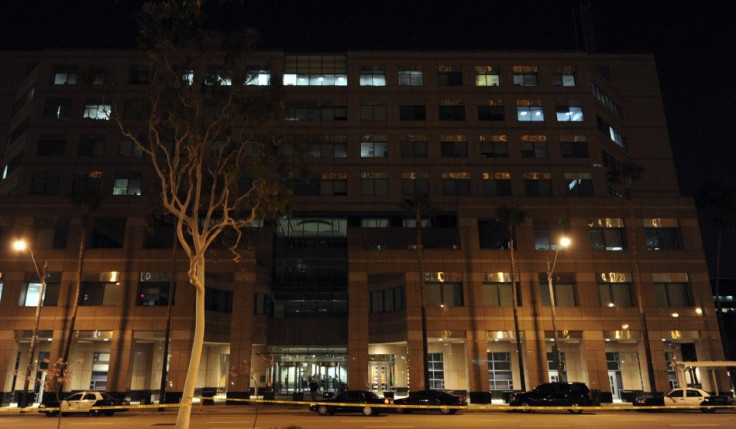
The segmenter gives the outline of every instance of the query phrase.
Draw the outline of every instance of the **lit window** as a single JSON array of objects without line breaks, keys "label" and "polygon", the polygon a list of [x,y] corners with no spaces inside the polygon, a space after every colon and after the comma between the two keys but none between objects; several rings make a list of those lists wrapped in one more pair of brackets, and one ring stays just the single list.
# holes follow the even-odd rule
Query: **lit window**
[{"label": "lit window", "polygon": [[559,87],[576,87],[576,78],[574,73],[560,74],[552,74],[552,85]]},{"label": "lit window", "polygon": [[345,56],[293,55],[286,55],[285,60],[283,79],[283,85],[287,86],[291,85],[300,86],[347,86],[347,60]]},{"label": "lit window", "polygon": [[362,67],[360,75],[360,86],[386,86],[386,80],[385,71],[383,67],[375,66],[370,66],[366,67]]},{"label": "lit window", "polygon": [[77,82],[78,73],[77,75],[77,66],[54,66],[53,85],[75,85]]},{"label": "lit window", "polygon": [[500,86],[500,80],[498,72],[491,66],[479,66],[475,68],[476,73],[475,78],[475,86]]},{"label": "lit window", "polygon": [[141,196],[141,178],[123,177],[125,178],[116,178],[114,184],[113,191],[113,195],[130,195]]},{"label": "lit window", "polygon": [[544,121],[544,115],[542,107],[536,106],[517,106],[517,120],[523,122],[531,121],[533,122],[540,121]]},{"label": "lit window", "polygon": [[87,119],[102,120],[109,120],[111,112],[111,105],[98,103],[94,102],[86,102],[83,114],[83,118]]},{"label": "lit window", "polygon": [[245,84],[248,86],[266,86],[270,85],[270,71],[261,69],[253,69],[247,71],[246,76]]},{"label": "lit window", "polygon": [[400,70],[398,73],[400,86],[423,86],[423,71],[419,70]]},{"label": "lit window", "polygon": [[566,190],[568,196],[593,196],[593,185],[592,178],[590,173],[566,173],[564,174]]},{"label": "lit window", "polygon": [[583,121],[583,114],[581,106],[556,106],[556,114],[558,122],[579,122]]},{"label": "lit window", "polygon": [[363,136],[361,144],[361,158],[380,158],[388,156],[387,138],[386,135],[371,135],[369,136]]}]

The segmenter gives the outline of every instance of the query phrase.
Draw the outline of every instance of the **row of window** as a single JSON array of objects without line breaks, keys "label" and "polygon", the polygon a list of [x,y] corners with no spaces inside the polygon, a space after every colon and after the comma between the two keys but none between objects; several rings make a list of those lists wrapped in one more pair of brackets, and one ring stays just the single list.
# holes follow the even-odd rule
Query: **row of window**
[{"label": "row of window", "polygon": [[[286,119],[290,121],[343,121],[348,120],[348,108],[343,102],[330,104],[304,101],[288,103],[288,110]],[[437,105],[437,118],[441,121],[466,121],[466,106],[457,100],[446,100],[442,102],[454,103]],[[541,103],[531,105],[525,100],[518,100],[522,105],[516,106],[515,117],[518,122],[545,122],[545,113]],[[388,119],[386,103],[376,102],[365,102],[361,104],[360,117],[361,121],[384,121]],[[583,122],[584,118],[581,105],[560,104],[555,106],[555,117],[557,122]],[[399,105],[398,119],[402,121],[427,121],[427,106],[423,104]],[[477,121],[506,121],[506,108],[502,105],[477,105]],[[605,130],[606,136],[610,133]]]},{"label": "row of window", "polygon": [[[656,305],[660,307],[691,307],[695,305],[690,282],[655,282],[653,287]],[[119,282],[82,282],[79,305],[84,306],[114,306],[120,302],[121,286]],[[425,304],[429,307],[456,307],[465,305],[462,282],[449,282],[441,283],[427,282],[425,286]],[[636,296],[631,282],[599,282],[597,286],[598,294],[598,305],[602,307],[631,307],[637,305]],[[370,313],[375,314],[399,311],[404,309],[405,291],[403,286],[369,293]],[[170,282],[138,282],[137,306],[165,306],[169,304],[170,296]],[[559,272],[558,277],[563,279],[554,281],[552,287],[554,295],[555,306],[564,307],[580,306],[579,296],[576,290],[576,286],[570,274]],[[513,305],[512,287],[510,283],[484,283],[482,285],[483,305],[487,307],[509,307]],[[232,312],[232,291],[207,287],[206,292],[206,310],[228,313]],[[18,306],[37,307],[41,294],[41,284],[37,282],[27,282],[21,291]],[[48,282],[43,297],[42,306],[56,306],[58,302],[60,282]],[[273,301],[266,295],[256,295],[254,311],[258,314],[273,315]],[[545,273],[539,273],[539,290],[542,306],[551,306],[549,288]],[[521,288],[517,288],[517,302],[521,305]],[[2,296],[3,283],[0,283],[0,300]]]}]

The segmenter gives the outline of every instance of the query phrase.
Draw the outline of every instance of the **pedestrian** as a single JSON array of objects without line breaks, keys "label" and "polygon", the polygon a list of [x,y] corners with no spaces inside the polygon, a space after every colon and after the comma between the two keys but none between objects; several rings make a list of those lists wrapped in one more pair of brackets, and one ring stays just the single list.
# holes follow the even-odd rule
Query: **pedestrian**
[{"label": "pedestrian", "polygon": [[317,399],[317,394],[319,387],[319,383],[314,378],[310,377],[309,380],[309,387],[311,394],[311,399],[314,401],[318,400]]}]

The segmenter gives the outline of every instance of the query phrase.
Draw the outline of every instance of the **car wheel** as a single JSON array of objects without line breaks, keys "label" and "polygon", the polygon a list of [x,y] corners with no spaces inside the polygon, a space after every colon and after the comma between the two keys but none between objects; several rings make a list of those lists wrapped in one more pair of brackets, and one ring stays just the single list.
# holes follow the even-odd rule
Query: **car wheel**
[{"label": "car wheel", "polygon": [[449,414],[452,415],[457,414],[455,413],[459,410],[453,409],[451,410],[450,410]]},{"label": "car wheel", "polygon": [[714,413],[716,412],[716,408],[701,408],[701,411],[704,413]]},{"label": "car wheel", "polygon": [[570,413],[575,414],[582,414],[583,410],[578,403],[572,403],[571,406],[575,408],[573,408],[568,410]]},{"label": "car wheel", "polygon": [[398,414],[405,414],[407,411],[407,409],[403,408],[396,408],[395,411]]},{"label": "car wheel", "polygon": [[112,416],[116,413],[115,412],[114,410],[106,410],[105,412],[104,410],[104,415],[107,416]]},{"label": "car wheel", "polygon": [[374,414],[374,410],[370,407],[369,406],[365,406],[364,408],[363,406],[362,412],[364,416],[370,416]]},{"label": "car wheel", "polygon": [[45,414],[48,417],[54,417],[58,415],[58,411],[46,411]]},{"label": "car wheel", "polygon": [[523,408],[526,408],[522,410],[523,412],[530,413],[534,412],[534,410],[527,408],[531,406],[530,405],[528,402],[523,402],[519,405]]},{"label": "car wheel", "polygon": [[319,415],[324,416],[328,415],[329,413],[328,407],[324,405],[322,405],[318,407],[317,411]]},{"label": "car wheel", "polygon": [[446,408],[442,407],[444,408],[440,408],[440,413],[443,415],[447,415],[451,414],[452,409],[451,411],[449,408]]}]

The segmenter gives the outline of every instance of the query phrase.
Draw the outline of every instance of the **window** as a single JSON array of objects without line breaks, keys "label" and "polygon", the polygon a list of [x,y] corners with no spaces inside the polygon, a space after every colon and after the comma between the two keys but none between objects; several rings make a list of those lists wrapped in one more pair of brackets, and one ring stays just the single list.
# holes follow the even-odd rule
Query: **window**
[{"label": "window", "polygon": [[[39,302],[41,291],[41,283],[37,281],[32,281],[25,284],[21,292],[20,297],[19,306],[24,307],[37,307]],[[52,282],[47,280],[46,286],[44,292],[41,302],[41,306],[57,306],[60,284],[57,282]],[[34,272],[32,276],[38,278],[36,273]]]},{"label": "window", "polygon": [[115,80],[115,71],[114,67],[111,66],[107,67],[96,67],[89,70],[89,74],[93,85],[110,85],[114,84]]},{"label": "window", "polygon": [[90,239],[88,239],[88,247],[91,249],[102,249],[123,248],[127,218],[121,217],[110,217],[104,218],[100,217],[93,220],[93,228]]},{"label": "window", "polygon": [[582,107],[578,106],[558,105],[556,108],[556,116],[558,122],[582,122],[583,118]]},{"label": "window", "polygon": [[34,243],[34,247],[38,249],[66,249],[69,230],[69,219],[49,218],[43,218],[38,220],[38,226]]},{"label": "window", "polygon": [[429,195],[429,181],[427,173],[406,172],[402,172],[401,186],[402,188],[402,195],[404,196]]},{"label": "window", "polygon": [[127,137],[122,137],[120,142],[119,151],[119,156],[124,157],[143,157],[143,152],[140,146],[139,146],[131,139]]},{"label": "window", "polygon": [[427,354],[430,389],[444,389],[444,376],[443,353],[429,353]]},{"label": "window", "polygon": [[360,74],[360,86],[386,86],[386,82],[385,69],[379,66],[362,66]]},{"label": "window", "polygon": [[613,142],[623,148],[627,150],[627,143],[624,137],[604,120],[596,115],[599,132],[600,131],[605,135]]},{"label": "window", "polygon": [[31,184],[30,194],[35,195],[58,195],[59,191],[59,187],[60,177],[33,177]]},{"label": "window", "polygon": [[118,300],[120,285],[116,282],[99,282],[83,281],[81,285],[82,289],[81,291],[79,305],[84,306],[109,306],[116,305]]},{"label": "window", "polygon": [[448,196],[470,196],[470,174],[467,172],[446,172],[442,174],[442,181],[443,195]]},{"label": "window", "polygon": [[113,195],[128,195],[141,196],[141,178],[136,176],[135,174],[132,174],[131,177],[119,177],[115,178],[113,189]]},{"label": "window", "polygon": [[80,194],[89,193],[95,194],[100,192],[101,188],[101,177],[93,173],[92,175],[79,175],[74,177],[72,184],[72,194],[76,195]]},{"label": "window", "polygon": [[400,120],[405,121],[426,121],[426,106],[422,105],[400,105]]},{"label": "window", "polygon": [[612,100],[609,96],[594,83],[592,85],[592,91],[597,101],[599,102],[618,118],[623,118],[622,111],[619,105]]},{"label": "window", "polygon": [[427,282],[425,285],[425,304],[429,307],[451,307],[462,306],[464,305],[463,298],[462,283],[456,282],[448,282],[444,283],[434,282]]},{"label": "window", "polygon": [[483,283],[482,285],[484,305],[488,307],[511,307],[513,303],[512,283]]},{"label": "window", "polygon": [[474,68],[476,73],[475,78],[475,86],[500,86],[500,81],[498,72],[491,66],[478,66]]},{"label": "window", "polygon": [[[552,290],[554,295],[555,307],[573,307],[578,306],[575,293],[574,276],[570,273],[554,273],[552,281]],[[551,304],[547,274],[540,273],[539,276],[541,301],[543,306],[549,307]]]},{"label": "window", "polygon": [[386,107],[385,102],[381,101],[375,101],[361,100],[361,121],[371,121],[386,120]]},{"label": "window", "polygon": [[576,77],[575,72],[568,71],[566,72],[552,74],[552,85],[556,87],[576,87]]},{"label": "window", "polygon": [[388,195],[388,174],[385,172],[361,172],[361,195],[373,196],[382,195]]},{"label": "window", "polygon": [[458,70],[453,70],[453,67],[449,66],[440,66],[437,75],[437,82],[438,86],[462,86],[462,71]]},{"label": "window", "polygon": [[131,65],[129,71],[129,76],[128,83],[134,85],[147,85],[149,82],[150,74],[148,70],[144,66],[138,65]]},{"label": "window", "polygon": [[689,307],[694,305],[690,284],[686,282],[656,282],[655,278],[654,288],[657,305],[661,307]]},{"label": "window", "polygon": [[600,306],[605,307],[631,307],[634,302],[630,280],[630,276],[628,274],[629,282],[620,282],[616,283],[610,282],[598,282],[599,300]]},{"label": "window", "polygon": [[76,65],[59,65],[55,66],[54,65],[53,82],[54,85],[75,85],[77,82],[78,74]]},{"label": "window", "polygon": [[542,135],[522,135],[521,140],[520,149],[522,158],[548,158],[548,148],[546,136]]},{"label": "window", "polygon": [[679,230],[678,220],[674,218],[646,218],[644,222],[647,249],[655,251],[666,250],[681,250],[678,230]]},{"label": "window", "polygon": [[568,236],[569,230],[569,221],[565,219],[560,219],[558,220],[534,220],[535,250],[557,250],[561,248],[559,244],[562,237]]},{"label": "window", "polygon": [[442,103],[458,103],[454,104],[442,105],[438,106],[438,116],[439,120],[444,121],[465,121],[465,109],[461,102],[452,100],[443,100]]},{"label": "window", "polygon": [[517,120],[521,122],[525,122],[530,121],[534,122],[539,121],[544,121],[544,114],[541,106],[517,106]]},{"label": "window", "polygon": [[367,135],[362,137],[361,148],[361,158],[382,158],[388,156],[387,137],[386,135]]},{"label": "window", "polygon": [[44,119],[55,119],[59,120],[70,119],[70,116],[72,103],[70,99],[47,99],[44,109]]},{"label": "window", "polygon": [[104,156],[105,135],[82,135],[80,138],[77,150],[77,155],[81,157],[100,157]]},{"label": "window", "polygon": [[460,158],[467,158],[468,154],[467,146],[467,142],[464,135],[440,135],[441,153],[441,157]]},{"label": "window", "polygon": [[512,70],[513,72],[513,77],[514,85],[519,86],[537,86],[538,82],[537,78],[538,68],[537,66],[513,66]]},{"label": "window", "polygon": [[488,362],[489,388],[492,391],[506,391],[513,390],[513,378],[511,368],[511,353],[507,352],[488,352],[487,355]]},{"label": "window", "polygon": [[347,136],[341,135],[327,135],[323,137],[324,140],[320,142],[315,141],[306,143],[305,148],[304,156],[308,158],[343,158],[347,157],[347,146],[346,142]]},{"label": "window", "polygon": [[261,315],[269,316],[273,316],[274,310],[274,304],[273,300],[270,295],[262,294],[254,294],[254,314]]},{"label": "window", "polygon": [[621,251],[625,250],[624,241],[624,226],[623,219],[619,218],[602,218],[590,220],[588,224],[592,250],[605,251]]},{"label": "window", "polygon": [[508,150],[507,135],[480,135],[480,152],[482,157],[504,158],[508,157]]},{"label": "window", "polygon": [[563,158],[588,158],[588,153],[587,140],[586,136],[560,136],[560,142],[561,154]]},{"label": "window", "polygon": [[221,69],[215,68],[210,68],[203,82],[207,85],[232,86],[232,78],[224,73]]},{"label": "window", "polygon": [[370,292],[370,313],[374,314],[392,312],[402,310],[404,307],[403,301],[404,291],[404,286],[378,291]]},{"label": "window", "polygon": [[227,313],[232,313],[233,292],[228,290],[224,290],[207,287],[205,289],[205,302],[206,310],[211,311]]},{"label": "window", "polygon": [[95,101],[88,100],[85,105],[83,114],[83,118],[87,119],[102,120],[109,120],[111,111],[111,106],[107,104],[103,104],[99,102]]},{"label": "window", "polygon": [[511,175],[507,172],[497,172],[495,173],[483,173],[483,192],[485,196],[512,196]]},{"label": "window", "polygon": [[25,93],[14,102],[11,108],[11,114],[14,115],[16,114],[26,106],[31,103],[35,95],[35,87],[32,86],[26,90]]},{"label": "window", "polygon": [[284,86],[294,85],[299,86],[347,86],[347,60],[346,56],[334,55],[286,55],[285,59],[283,81]]},{"label": "window", "polygon": [[137,306],[166,306],[169,304],[171,280],[171,273],[157,272],[140,272],[138,284],[138,293]]},{"label": "window", "polygon": [[2,296],[3,288],[3,284],[4,283],[0,282],[0,302],[2,302]]},{"label": "window", "polygon": [[593,196],[593,185],[592,178],[590,173],[564,173],[567,196]]},{"label": "window", "polygon": [[39,141],[37,149],[37,156],[42,157],[60,157],[64,155],[65,151],[65,141],[62,136],[42,135]]},{"label": "window", "polygon": [[399,70],[398,74],[400,86],[423,86],[423,70],[405,69],[407,70]]},{"label": "window", "polygon": [[347,173],[335,173],[328,172],[322,173],[321,180],[319,183],[320,187],[320,195],[347,195]]},{"label": "window", "polygon": [[271,75],[269,70],[256,68],[249,68],[246,72],[245,86],[270,86],[270,79]]},{"label": "window", "polygon": [[403,138],[401,142],[401,154],[402,158],[427,158],[427,147],[426,136],[408,135]]},{"label": "window", "polygon": [[551,185],[551,173],[530,172],[523,174],[524,187],[526,196],[552,196]]},{"label": "window", "polygon": [[347,120],[347,106],[343,103],[324,104],[315,102],[294,102],[289,104],[286,120],[291,121],[336,121]]},{"label": "window", "polygon": [[478,121],[505,121],[505,111],[504,106],[498,105],[479,105],[478,108]]},{"label": "window", "polygon": [[123,119],[128,120],[148,120],[150,115],[149,108],[145,100],[141,99],[129,99],[125,101],[123,113]]}]

